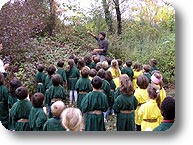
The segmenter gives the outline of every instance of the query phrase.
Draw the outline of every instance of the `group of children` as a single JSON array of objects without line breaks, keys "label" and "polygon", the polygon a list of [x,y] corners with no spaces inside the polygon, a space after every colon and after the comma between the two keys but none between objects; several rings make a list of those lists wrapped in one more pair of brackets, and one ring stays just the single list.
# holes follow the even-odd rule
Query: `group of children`
[{"label": "group of children", "polygon": [[[107,123],[109,115],[112,115],[116,117],[116,127],[117,131],[141,131],[166,130],[172,126],[175,118],[175,100],[173,97],[167,96],[163,86],[162,75],[156,66],[158,62],[154,59],[150,59],[150,64],[145,64],[142,66],[138,61],[133,65],[131,60],[126,61],[122,66],[122,60],[118,59],[119,60],[107,58],[102,63],[97,55],[90,56],[88,55],[83,58],[77,58],[74,54],[67,59],[67,67],[64,66],[65,62],[60,60],[58,61],[56,66],[52,65],[46,68],[42,63],[37,66],[37,72],[35,78],[37,83],[36,87],[36,91],[34,95],[30,97],[28,94],[28,89],[22,85],[22,83],[16,78],[11,81],[9,90],[4,84],[4,76],[0,74],[0,120],[5,127],[10,130],[19,131],[63,131],[67,130],[74,131],[106,131],[105,123]],[[65,104],[68,99],[67,106]]]}]

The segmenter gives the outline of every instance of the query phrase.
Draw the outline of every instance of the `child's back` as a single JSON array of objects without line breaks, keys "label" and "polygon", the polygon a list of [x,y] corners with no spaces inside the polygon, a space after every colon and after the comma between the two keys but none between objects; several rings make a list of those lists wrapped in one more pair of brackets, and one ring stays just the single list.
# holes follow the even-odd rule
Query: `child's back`
[{"label": "child's back", "polygon": [[126,74],[122,74],[120,78],[120,87],[121,95],[118,96],[115,100],[113,107],[115,113],[117,113],[117,131],[134,131],[135,129],[135,124],[134,111],[136,110],[138,103],[138,102],[134,95],[133,94],[133,88],[132,83],[129,79],[129,78]]},{"label": "child's back", "polygon": [[61,101],[56,101],[56,102],[52,104],[51,108],[51,112],[53,116],[52,118],[48,119],[44,125],[43,130],[46,131],[65,131],[66,129],[62,126],[61,121],[61,115],[63,111],[65,108],[65,106],[63,102]]},{"label": "child's back", "polygon": [[0,73],[0,120],[3,126],[8,129],[9,112],[8,105],[8,100],[9,94],[8,90],[6,86],[4,86],[4,75]]},{"label": "child's back", "polygon": [[[107,130],[105,128],[103,112],[107,111],[108,107],[108,102],[107,97],[104,93],[100,92],[100,89],[102,85],[102,81],[100,77],[96,76],[95,76],[91,82],[93,87],[94,88],[92,92],[88,93],[83,99],[81,103],[81,110],[83,113],[87,113],[86,117],[86,121],[85,130],[88,131],[103,131]],[[97,86],[99,87],[96,87]]]},{"label": "child's back", "polygon": [[23,87],[20,87],[16,89],[16,94],[19,101],[16,102],[13,106],[10,111],[10,128],[11,130],[20,131],[29,131],[31,130],[29,124],[29,115],[32,107],[32,103],[28,100],[26,99],[28,95],[28,93],[27,88]]},{"label": "child's back", "polygon": [[29,124],[32,131],[41,131],[43,130],[43,126],[46,121],[47,121],[47,117],[43,109],[43,107],[44,95],[41,93],[36,93],[32,96],[32,100],[31,98],[33,106],[30,112],[29,119]]},{"label": "child's back", "polygon": [[88,68],[86,67],[84,67],[81,72],[82,77],[78,79],[77,83],[76,84],[75,89],[76,89],[78,93],[77,106],[80,110],[80,107],[82,100],[86,95],[88,93],[91,91],[92,91],[91,82],[89,78],[88,77],[88,76],[90,72]]}]

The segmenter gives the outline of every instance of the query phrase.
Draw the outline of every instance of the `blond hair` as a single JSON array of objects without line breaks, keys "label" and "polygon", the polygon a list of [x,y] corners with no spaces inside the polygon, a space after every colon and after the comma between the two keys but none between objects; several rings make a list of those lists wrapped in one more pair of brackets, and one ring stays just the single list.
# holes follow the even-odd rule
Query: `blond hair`
[{"label": "blond hair", "polygon": [[65,104],[61,101],[58,101],[54,102],[51,106],[51,112],[53,116],[60,117],[62,113],[65,108]]},{"label": "blond hair", "polygon": [[62,116],[62,124],[67,130],[72,131],[80,131],[82,127],[83,123],[83,121],[81,120],[83,120],[81,111],[77,108],[73,108],[69,107],[71,108],[67,108],[63,111]]},{"label": "blond hair", "polygon": [[133,85],[129,77],[127,76],[129,75],[123,74],[122,74],[120,78],[120,90],[122,94],[126,94],[130,96],[131,95],[135,92],[134,91]]}]

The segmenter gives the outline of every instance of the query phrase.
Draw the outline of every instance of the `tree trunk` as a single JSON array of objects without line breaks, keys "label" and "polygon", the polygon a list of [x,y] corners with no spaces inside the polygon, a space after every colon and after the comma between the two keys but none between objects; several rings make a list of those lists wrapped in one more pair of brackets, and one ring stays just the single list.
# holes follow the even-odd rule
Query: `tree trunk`
[{"label": "tree trunk", "polygon": [[50,23],[49,28],[49,35],[52,36],[53,36],[53,32],[55,28],[55,23],[56,13],[56,9],[55,5],[56,7],[55,2],[54,0],[49,0],[50,10],[50,21],[49,25]]},{"label": "tree trunk", "polygon": [[105,15],[105,19],[108,29],[108,31],[111,35],[113,32],[113,24],[112,17],[109,10],[109,5],[108,5],[106,0],[102,0],[103,7]]},{"label": "tree trunk", "polygon": [[115,5],[116,12],[117,18],[117,33],[119,36],[122,32],[122,27],[121,14],[119,4],[119,0],[113,0],[113,1]]}]

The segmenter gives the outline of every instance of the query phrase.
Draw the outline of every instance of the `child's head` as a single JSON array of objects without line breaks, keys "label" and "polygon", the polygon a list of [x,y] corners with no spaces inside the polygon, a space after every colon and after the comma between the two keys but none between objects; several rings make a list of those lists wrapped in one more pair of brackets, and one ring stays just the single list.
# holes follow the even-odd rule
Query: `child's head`
[{"label": "child's head", "polygon": [[133,61],[130,60],[126,61],[126,65],[127,67],[131,67],[132,66],[132,62]]},{"label": "child's head", "polygon": [[49,76],[53,76],[51,75],[55,74],[56,69],[55,66],[52,65],[48,67],[47,72]]},{"label": "child's head", "polygon": [[129,95],[131,95],[135,92],[134,91],[133,85],[130,79],[127,74],[122,74],[120,78],[120,89],[121,93]]},{"label": "child's head", "polygon": [[112,75],[110,71],[106,71],[105,74],[105,80],[109,81],[113,80],[113,79]]},{"label": "child's head", "polygon": [[93,77],[97,75],[97,73],[96,69],[91,69],[89,75],[91,77]]},{"label": "child's head", "polygon": [[102,86],[102,80],[99,76],[95,76],[92,80],[91,83],[93,88],[97,90],[99,90]]},{"label": "child's head", "polygon": [[43,64],[38,64],[37,69],[39,72],[43,72],[44,68],[45,68]]},{"label": "child's head", "polygon": [[139,75],[137,78],[137,84],[140,89],[147,89],[147,88],[149,84],[148,78],[144,75]]},{"label": "child's head", "polygon": [[97,73],[97,77],[98,76],[103,79],[104,77],[105,79],[105,70],[104,69],[100,69]]},{"label": "child's head", "polygon": [[136,62],[133,67],[133,69],[137,70],[135,71],[140,71],[141,69],[141,64],[138,62]]},{"label": "child's head", "polygon": [[62,116],[62,124],[67,130],[72,131],[80,131],[82,127],[83,121],[82,115],[81,111],[77,108],[67,108],[63,111]]},{"label": "child's head", "polygon": [[107,60],[109,66],[110,66],[113,59],[113,58],[108,57]]},{"label": "child's head", "polygon": [[69,67],[72,68],[73,68],[75,64],[73,59],[69,59],[68,62]]},{"label": "child's head", "polygon": [[36,108],[44,107],[43,106],[44,102],[44,95],[41,93],[35,93],[32,97],[31,99],[32,103],[32,105]]},{"label": "child's head", "polygon": [[102,68],[105,70],[109,69],[108,68],[108,62],[107,61],[103,61],[102,64]]},{"label": "child's head", "polygon": [[95,70],[96,68],[97,72],[102,68],[102,63],[100,62],[99,61],[96,65]]},{"label": "child's head", "polygon": [[58,101],[54,102],[51,106],[51,112],[53,116],[60,118],[62,113],[63,112],[65,108],[65,104],[61,101]]},{"label": "child's head", "polygon": [[161,73],[157,72],[153,73],[153,75],[151,76],[151,80],[152,84],[159,85],[160,86],[160,90],[161,89],[163,85],[163,81],[162,78],[163,80]]},{"label": "child's head", "polygon": [[145,64],[143,66],[143,72],[147,73],[150,72],[151,67],[149,66],[151,65]]},{"label": "child's head", "polygon": [[156,66],[157,64],[157,60],[153,58],[150,60],[150,65],[152,66]]},{"label": "child's head", "polygon": [[27,98],[28,96],[28,89],[26,87],[22,86],[18,88],[17,88],[15,92],[16,96],[19,100],[23,100]]},{"label": "child's head", "polygon": [[52,84],[55,86],[59,86],[60,85],[62,80],[61,81],[61,76],[58,74],[54,74],[52,77]]},{"label": "child's head", "polygon": [[89,76],[90,70],[88,67],[83,67],[81,71],[81,74],[82,78],[87,78]]},{"label": "child's head", "polygon": [[111,62],[111,67],[118,69],[117,68],[119,67],[118,62],[116,59],[113,59]]},{"label": "child's head", "polygon": [[161,109],[160,107],[162,115],[163,116],[165,120],[174,120],[175,118],[175,99],[173,97],[169,96],[168,96],[162,101],[161,105]]},{"label": "child's head", "polygon": [[91,56],[89,55],[87,55],[84,57],[84,61],[86,65],[89,65],[92,61]]},{"label": "child's head", "polygon": [[10,83],[10,93],[13,95],[15,95],[15,91],[18,87],[22,86],[21,80],[20,82],[19,80],[15,78],[11,80]]},{"label": "child's head", "polygon": [[122,62],[123,63],[121,59],[117,59],[118,63],[118,66],[122,66]]},{"label": "child's head", "polygon": [[64,64],[64,61],[60,60],[57,62],[57,67],[63,68]]},{"label": "child's head", "polygon": [[5,82],[4,76],[1,72],[0,75],[0,85],[4,85],[4,80]]},{"label": "child's head", "polygon": [[160,107],[160,101],[161,103],[160,95],[160,91],[158,87],[154,85],[150,84],[149,85],[147,89],[148,95],[150,99],[156,100],[158,107]]},{"label": "child's head", "polygon": [[85,65],[85,63],[83,59],[81,57],[78,61],[78,69],[81,70],[82,70],[82,69]]},{"label": "child's head", "polygon": [[96,55],[93,59],[93,60],[96,65],[99,61],[100,63],[100,58]]}]

